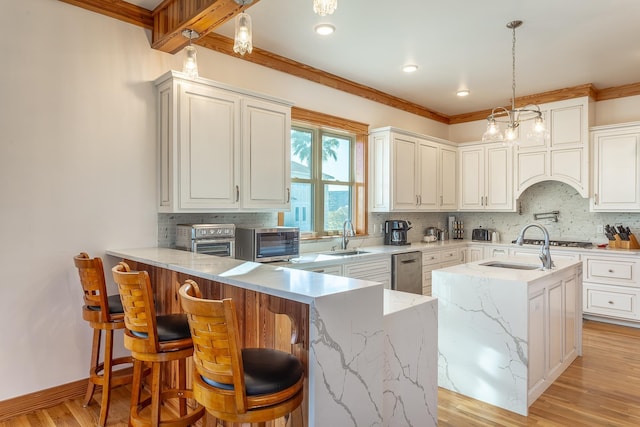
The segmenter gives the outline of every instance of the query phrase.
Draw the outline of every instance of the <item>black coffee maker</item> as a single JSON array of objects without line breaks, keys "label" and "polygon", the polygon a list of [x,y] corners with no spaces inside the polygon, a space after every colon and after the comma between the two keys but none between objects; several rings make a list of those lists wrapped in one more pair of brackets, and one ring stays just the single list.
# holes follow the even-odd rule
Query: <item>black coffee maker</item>
[{"label": "black coffee maker", "polygon": [[407,233],[410,228],[411,223],[409,221],[399,220],[387,220],[384,224],[384,245],[408,245],[407,238]]}]

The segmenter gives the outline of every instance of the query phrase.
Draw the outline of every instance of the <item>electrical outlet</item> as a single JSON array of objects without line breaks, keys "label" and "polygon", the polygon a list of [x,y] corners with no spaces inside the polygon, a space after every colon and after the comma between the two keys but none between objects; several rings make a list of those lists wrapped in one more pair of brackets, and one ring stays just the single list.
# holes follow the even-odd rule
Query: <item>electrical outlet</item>
[{"label": "electrical outlet", "polygon": [[597,233],[600,234],[604,234],[604,226],[602,225],[597,225]]}]

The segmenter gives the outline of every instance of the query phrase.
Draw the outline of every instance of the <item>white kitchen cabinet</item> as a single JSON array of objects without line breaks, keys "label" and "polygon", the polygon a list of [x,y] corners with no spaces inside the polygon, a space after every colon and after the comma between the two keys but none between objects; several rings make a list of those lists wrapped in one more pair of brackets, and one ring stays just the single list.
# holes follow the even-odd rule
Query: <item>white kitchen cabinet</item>
[{"label": "white kitchen cabinet", "polygon": [[593,113],[588,97],[583,97],[540,105],[548,132],[548,138],[542,138],[535,140],[527,139],[527,135],[534,121],[527,121],[522,123],[519,130],[519,140],[515,147],[515,159],[514,172],[515,190],[514,198],[519,198],[523,191],[535,183],[547,180],[554,180],[563,182],[572,186],[584,197],[589,197],[589,138],[588,134],[590,119]]},{"label": "white kitchen cabinet", "polygon": [[581,282],[582,269],[578,267],[561,275],[531,286],[528,291],[529,310],[528,321],[529,350],[528,363],[529,374],[528,379],[528,402],[534,402],[544,391],[569,365],[575,358],[581,354],[581,331],[582,323],[579,317],[580,309],[580,293],[578,287]]},{"label": "white kitchen cabinet", "polygon": [[627,321],[634,322],[640,321],[640,309],[638,305],[640,296],[640,260],[634,256],[625,256],[621,254],[609,255],[590,255],[583,255],[584,274],[583,293],[583,312],[590,317],[595,316],[601,320],[608,319]]},{"label": "white kitchen cabinet", "polygon": [[443,250],[441,249],[424,249],[422,252],[422,268],[423,278],[422,285],[423,295],[431,296],[432,292],[432,271],[437,269],[444,268],[462,263],[462,251],[465,249],[452,248]]},{"label": "white kitchen cabinet", "polygon": [[288,209],[290,185],[290,103],[244,91],[202,78],[186,79],[182,73],[171,71],[155,80],[158,96],[158,116],[159,212],[269,211]]},{"label": "white kitchen cabinet", "polygon": [[513,195],[513,170],[512,148],[501,143],[463,146],[459,148],[459,173],[460,193],[459,210],[474,211],[515,211],[515,205]]},{"label": "white kitchen cabinet", "polygon": [[602,212],[613,211],[635,212],[640,211],[640,121],[629,124],[597,127],[592,133],[593,171],[593,194],[591,200],[591,211],[598,211]]},{"label": "white kitchen cabinet", "polygon": [[456,206],[457,149],[444,141],[388,127],[373,130],[370,135],[370,168],[370,207],[373,212],[409,211],[446,211],[455,210]]},{"label": "white kitchen cabinet", "polygon": [[375,260],[361,261],[350,261],[343,265],[343,275],[347,277],[371,281],[382,283],[385,289],[391,289],[391,256],[385,256],[383,257],[379,257]]},{"label": "white kitchen cabinet", "polygon": [[485,250],[484,246],[478,245],[469,245],[461,250],[461,263],[467,263],[477,261],[484,259],[485,255]]}]

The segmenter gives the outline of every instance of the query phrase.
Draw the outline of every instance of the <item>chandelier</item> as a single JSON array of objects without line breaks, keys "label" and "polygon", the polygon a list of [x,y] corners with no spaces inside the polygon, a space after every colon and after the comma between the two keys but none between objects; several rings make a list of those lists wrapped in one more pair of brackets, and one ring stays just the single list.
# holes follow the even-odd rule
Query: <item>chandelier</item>
[{"label": "chandelier", "polygon": [[313,0],[313,9],[315,13],[321,16],[324,16],[333,14],[337,7],[337,0]]},{"label": "chandelier", "polygon": [[[252,43],[252,26],[251,17],[245,12],[243,11],[235,16],[235,34],[233,51],[242,55],[246,53],[251,53],[253,48]],[[249,4],[254,0],[235,0],[236,3],[242,6]]]},{"label": "chandelier", "polygon": [[[525,121],[533,120],[533,124],[530,131],[527,134],[527,138],[534,139],[546,138],[547,134],[542,113],[538,105],[527,105],[522,108],[515,108],[515,89],[516,91],[515,67],[516,29],[521,26],[523,22],[519,20],[515,20],[506,24],[507,28],[512,29],[513,34],[512,41],[512,86],[511,109],[507,109],[503,107],[495,107],[487,118],[487,129],[482,138],[482,142],[506,141],[514,144],[518,138],[518,129],[521,123]],[[500,129],[500,123],[506,124],[506,129],[504,135]]]},{"label": "chandelier", "polygon": [[200,37],[199,33],[194,30],[190,29],[186,29],[181,32],[183,36],[189,39],[189,45],[185,47],[185,58],[183,64],[183,71],[188,77],[192,79],[198,77],[198,70],[196,54],[196,49],[192,45],[192,40]]}]

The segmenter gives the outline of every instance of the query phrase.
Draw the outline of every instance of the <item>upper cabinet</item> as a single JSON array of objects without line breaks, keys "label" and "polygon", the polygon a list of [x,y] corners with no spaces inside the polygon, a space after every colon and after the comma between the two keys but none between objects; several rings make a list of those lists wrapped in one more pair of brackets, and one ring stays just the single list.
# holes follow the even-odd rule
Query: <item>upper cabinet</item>
[{"label": "upper cabinet", "polygon": [[457,148],[434,138],[387,127],[373,130],[370,135],[369,149],[370,153],[369,169],[370,173],[370,203],[372,212],[410,211],[448,211],[456,209]]},{"label": "upper cabinet", "polygon": [[593,128],[592,136],[593,170],[593,194],[591,200],[591,211],[622,211],[626,212],[640,211],[640,122]]},{"label": "upper cabinet", "polygon": [[491,211],[515,211],[512,180],[513,170],[512,148],[501,143],[493,143],[491,144],[466,145],[459,148],[460,192],[459,210],[480,211],[484,210]]},{"label": "upper cabinet", "polygon": [[520,129],[520,140],[515,149],[515,192],[515,199],[519,197],[525,189],[536,183],[547,180],[554,180],[563,182],[572,186],[584,197],[589,197],[589,128],[590,118],[593,113],[589,97],[583,97],[540,105],[550,137],[543,140],[527,140],[526,136],[533,121],[523,122]]},{"label": "upper cabinet", "polygon": [[186,79],[182,73],[171,71],[156,79],[158,110],[159,212],[209,212],[237,210],[254,211],[287,210],[290,205],[290,147],[291,103],[244,91],[202,78]]}]

